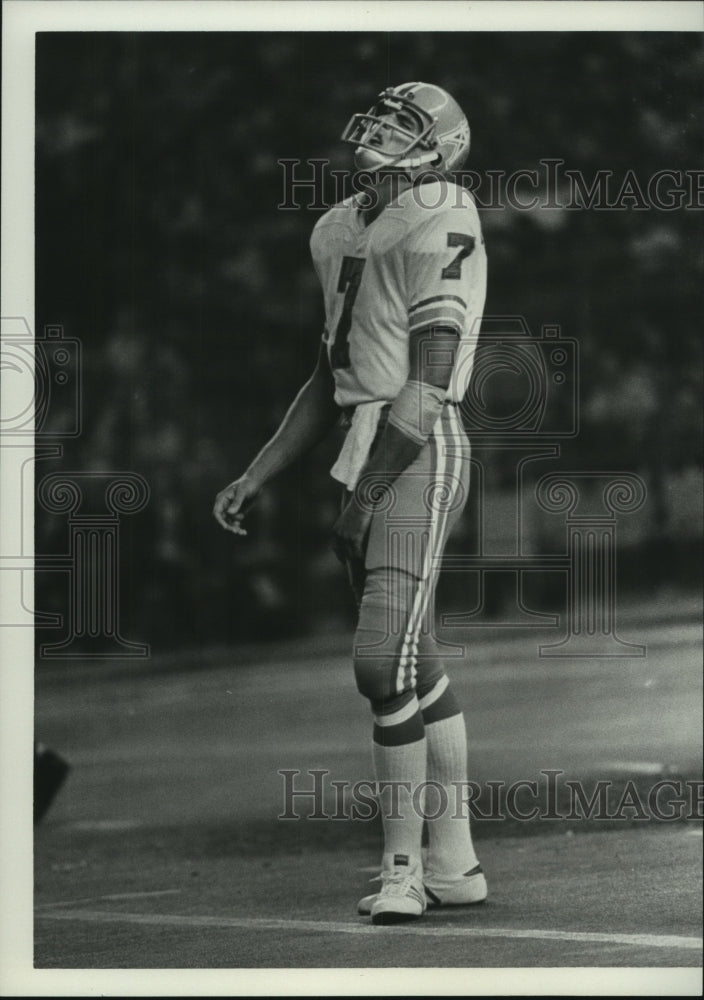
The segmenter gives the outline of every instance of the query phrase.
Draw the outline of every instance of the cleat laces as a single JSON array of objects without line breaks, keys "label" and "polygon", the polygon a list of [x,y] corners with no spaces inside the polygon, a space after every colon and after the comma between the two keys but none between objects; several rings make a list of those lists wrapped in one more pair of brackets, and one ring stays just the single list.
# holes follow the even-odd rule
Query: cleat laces
[{"label": "cleat laces", "polygon": [[413,896],[417,898],[422,902],[422,898],[419,893],[417,888],[413,883],[414,879],[412,874],[398,871],[385,872],[370,881],[381,881],[382,885],[381,894],[388,896]]}]

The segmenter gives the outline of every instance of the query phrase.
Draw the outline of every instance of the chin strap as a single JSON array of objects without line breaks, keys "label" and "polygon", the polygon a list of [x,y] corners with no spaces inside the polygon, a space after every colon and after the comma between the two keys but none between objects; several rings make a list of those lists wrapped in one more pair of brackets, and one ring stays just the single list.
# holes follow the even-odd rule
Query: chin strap
[{"label": "chin strap", "polygon": [[437,158],[438,154],[434,151],[430,151],[417,157],[403,160],[393,165],[403,168],[406,167],[416,167],[432,161]]},{"label": "chin strap", "polygon": [[410,157],[398,160],[380,153],[374,152],[359,146],[355,155],[372,155],[380,162],[372,166],[371,163],[367,169],[373,170],[397,168],[401,169],[417,167],[436,159],[438,155],[437,151],[429,151],[414,157]]}]

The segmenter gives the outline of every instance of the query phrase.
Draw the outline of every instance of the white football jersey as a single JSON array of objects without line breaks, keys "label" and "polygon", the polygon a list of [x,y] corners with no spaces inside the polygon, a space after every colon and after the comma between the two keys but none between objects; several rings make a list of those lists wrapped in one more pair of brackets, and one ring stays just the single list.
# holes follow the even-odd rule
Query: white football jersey
[{"label": "white football jersey", "polygon": [[330,209],[317,223],[311,237],[311,255],[322,287],[326,318],[324,337],[336,385],[335,400],[343,408],[377,400],[394,400],[409,374],[409,334],[431,326],[451,326],[458,330],[461,340],[447,397],[459,402],[468,388],[486,293],[486,255],[478,214],[471,194],[453,183],[437,180],[406,190],[366,227],[355,195]]}]

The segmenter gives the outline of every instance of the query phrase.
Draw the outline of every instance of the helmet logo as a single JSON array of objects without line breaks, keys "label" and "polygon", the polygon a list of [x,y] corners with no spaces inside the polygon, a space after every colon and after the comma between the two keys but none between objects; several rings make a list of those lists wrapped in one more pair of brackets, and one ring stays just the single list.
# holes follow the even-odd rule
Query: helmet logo
[{"label": "helmet logo", "polygon": [[450,146],[452,151],[445,157],[445,161],[450,162],[468,145],[470,137],[468,124],[465,120],[453,131],[440,135],[439,140],[440,144]]}]

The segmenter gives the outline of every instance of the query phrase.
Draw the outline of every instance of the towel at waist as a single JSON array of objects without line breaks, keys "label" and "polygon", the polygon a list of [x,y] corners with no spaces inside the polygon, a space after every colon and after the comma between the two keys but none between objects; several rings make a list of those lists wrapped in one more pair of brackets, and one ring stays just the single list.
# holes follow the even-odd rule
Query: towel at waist
[{"label": "towel at waist", "polygon": [[[348,407],[343,410],[343,418],[348,428],[345,439],[337,459],[330,472],[331,476],[345,485],[348,490],[353,491],[356,485],[363,467],[367,459],[377,431],[382,413],[390,409],[392,403],[382,400],[358,404],[356,407]],[[445,405],[457,406],[454,401],[447,399]]]}]

